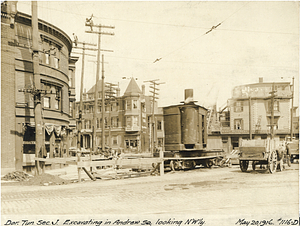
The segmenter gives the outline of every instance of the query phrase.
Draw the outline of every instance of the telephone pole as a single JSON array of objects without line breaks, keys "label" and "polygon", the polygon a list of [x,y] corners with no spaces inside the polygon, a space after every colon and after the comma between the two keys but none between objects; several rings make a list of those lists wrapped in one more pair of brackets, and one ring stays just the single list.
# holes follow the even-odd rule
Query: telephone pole
[{"label": "telephone pole", "polygon": [[291,127],[290,131],[291,135],[291,142],[293,138],[293,106],[294,102],[293,104],[294,100],[293,102],[294,96],[294,76],[292,79],[292,97],[291,95],[292,100],[291,103],[292,101],[291,106]]},{"label": "telephone pole", "polygon": [[[100,70],[100,65],[101,45],[101,35],[114,35],[114,33],[106,32],[102,32],[101,29],[104,28],[110,29],[114,29],[114,26],[107,26],[99,24],[100,25],[94,25],[92,18],[86,20],[85,26],[87,26],[91,28],[91,30],[85,32],[90,33],[97,34],[98,36],[98,45],[97,64],[96,81],[95,85],[94,104],[93,125],[93,150],[95,153],[96,149],[96,128],[97,120],[96,113],[97,115],[98,97],[98,85]],[[104,152],[105,148],[105,139],[104,120],[105,105],[104,74],[104,57],[102,54],[102,149]],[[93,28],[98,28],[98,31],[94,31]],[[101,50],[104,51],[106,50]]]},{"label": "telephone pole", "polygon": [[[82,68],[81,75],[80,94],[80,98],[79,113],[78,126],[77,145],[77,149],[80,150],[82,145],[81,141],[82,119],[83,100],[83,87],[84,75],[85,57],[87,55],[91,56],[95,56],[96,55],[86,54],[85,51],[86,50],[96,51],[97,49],[90,48],[86,48],[86,45],[95,46],[97,45],[95,44],[87,43],[83,42],[79,42],[75,39],[74,44],[75,42],[75,46],[72,48],[78,49],[82,49],[82,53],[78,53],[74,52],[73,53],[82,55]],[[77,47],[77,44],[82,44],[82,47]]]},{"label": "telephone pole", "polygon": [[276,95],[275,96],[276,90],[275,92],[274,82],[272,86],[272,91],[270,92],[271,96],[270,98],[271,100],[270,109],[271,107],[270,111],[271,109],[271,115],[270,126],[271,130],[270,131],[271,135],[271,139],[274,138],[274,125],[275,127],[274,118],[274,99]]},{"label": "telephone pole", "polygon": [[[31,5],[32,9],[32,35],[33,67],[33,80],[34,84],[33,85],[34,103],[34,107],[35,129],[35,157],[38,158],[42,157],[44,150],[44,144],[43,140],[44,130],[42,122],[42,117],[41,94],[41,84],[40,80],[39,57],[39,43],[38,45],[39,39],[38,24],[37,5],[37,1],[32,1]],[[35,160],[36,172],[38,176],[41,172],[41,166],[39,161]],[[42,164],[42,168],[44,168],[44,164]]]},{"label": "telephone pole", "polygon": [[154,114],[155,102],[156,99],[159,99],[159,97],[157,97],[159,89],[156,87],[161,84],[165,84],[165,82],[156,82],[160,80],[158,79],[154,79],[156,80],[143,81],[145,82],[149,82],[150,84],[149,88],[153,90],[151,90],[149,91],[153,94],[152,99],[152,115],[150,124],[152,129],[150,131],[151,137],[150,135],[151,142],[151,146],[150,148],[152,155],[155,151],[155,137],[156,131]]}]

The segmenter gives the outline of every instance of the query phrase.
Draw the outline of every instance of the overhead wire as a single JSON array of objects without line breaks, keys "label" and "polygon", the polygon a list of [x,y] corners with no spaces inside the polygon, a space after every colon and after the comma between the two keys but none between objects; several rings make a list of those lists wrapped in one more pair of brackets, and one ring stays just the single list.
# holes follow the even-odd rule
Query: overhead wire
[{"label": "overhead wire", "polygon": [[[181,24],[170,24],[153,22],[145,21],[130,20],[114,18],[103,17],[95,16],[96,15],[92,16],[95,18],[111,20],[121,21],[133,23],[138,23],[149,24],[166,26],[170,26],[184,28],[206,29],[210,29],[211,28],[198,26],[193,26]],[[227,31],[246,32],[265,33],[278,34],[282,34],[299,35],[295,33],[283,32],[263,31],[255,30],[242,30],[230,29],[226,29],[218,28],[218,30]],[[55,8],[40,6],[39,7],[62,12],[80,16],[84,19],[89,15],[79,13],[69,12]],[[222,23],[229,18],[239,11],[238,9],[236,12],[232,14],[224,20],[220,23]],[[31,3],[25,3],[21,1],[17,4],[22,3],[28,5]],[[249,1],[248,3],[245,4],[249,4]],[[76,6],[78,9],[77,5]]]},{"label": "overhead wire", "polygon": [[[223,29],[219,26],[234,15],[251,2],[247,2],[241,7],[235,11],[227,17],[220,23],[219,24],[218,28],[217,26],[218,31],[228,31],[243,32],[264,33],[280,34],[297,35],[299,34],[297,34],[285,32],[281,32],[259,31],[246,30],[228,29]],[[113,20],[128,22],[133,23],[156,24],[156,25],[171,26],[183,28],[195,28],[208,29],[207,27],[203,27],[195,26],[172,24],[158,23],[142,21],[130,20],[121,19],[113,18],[108,18],[104,17],[94,16],[96,18],[106,19]],[[156,59],[156,62],[159,61],[167,56],[171,55],[173,53],[194,42],[200,38],[208,34],[207,31],[198,37],[186,43],[172,51],[166,54],[161,57]],[[76,14],[80,19],[85,18],[87,16],[80,13],[75,13],[74,11],[70,12],[63,10],[62,10],[55,8],[47,7],[39,5],[39,7],[62,12],[72,14],[75,18]],[[127,59],[131,60],[148,61],[151,59],[134,58],[118,56],[109,56],[107,57],[120,58]],[[206,63],[202,62],[188,62],[180,61],[180,63],[190,63],[195,64],[193,63],[201,64],[205,64],[226,65],[232,65],[230,64]],[[19,4],[21,4],[30,5],[31,3],[24,2],[20,1]],[[164,62],[178,62],[176,61],[165,61],[164,59]],[[265,66],[268,67],[281,67],[279,66]],[[77,11],[79,11],[79,10],[76,4],[75,3]],[[289,67],[282,67],[285,68],[291,68]],[[235,65],[238,66],[243,66],[241,65]]]},{"label": "overhead wire", "polygon": [[245,4],[229,16],[226,18],[221,22],[214,26],[211,27],[209,31],[207,31],[200,36],[192,40],[187,43],[186,43],[178,48],[177,48],[174,50],[168,53],[161,57],[156,59],[153,63],[155,63],[161,60],[167,56],[168,56],[177,51],[188,45],[193,42],[194,42],[200,38],[208,34],[220,26],[227,20],[239,11],[248,4],[250,3],[248,2]]}]

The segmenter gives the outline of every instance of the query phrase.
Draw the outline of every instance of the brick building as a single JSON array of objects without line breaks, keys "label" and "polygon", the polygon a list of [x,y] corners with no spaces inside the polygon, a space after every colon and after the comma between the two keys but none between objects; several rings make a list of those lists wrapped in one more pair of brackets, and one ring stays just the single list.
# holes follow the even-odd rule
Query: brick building
[{"label": "brick building", "polygon": [[[216,112],[216,109],[212,109],[212,118],[210,121],[209,134],[211,138],[217,138],[222,139],[223,149],[230,151],[231,150],[239,146],[241,139],[249,139],[251,131],[253,139],[266,139],[270,133],[271,111],[271,104],[270,93],[274,88],[275,93],[273,110],[274,114],[275,132],[275,136],[282,140],[290,136],[291,126],[291,102],[292,94],[290,82],[279,82],[265,83],[261,77],[259,83],[237,86],[232,90],[232,96],[228,101],[226,107],[219,112]],[[299,136],[299,132],[294,130],[296,136]],[[297,127],[296,123],[293,127]]]},{"label": "brick building", "polygon": [[[32,37],[31,16],[17,11],[17,2],[11,1],[6,1],[1,3],[1,122],[1,163],[2,173],[14,170],[22,170],[26,167],[29,171],[34,165],[35,143],[34,104],[32,93],[19,92],[20,89],[26,89],[30,90],[33,86]],[[41,82],[41,89],[47,91],[47,94],[42,94],[42,118],[43,122],[45,147],[48,157],[62,156],[68,153],[70,128],[69,126],[71,114],[72,104],[75,100],[75,64],[78,59],[77,57],[71,57],[72,41],[62,30],[44,21],[38,20],[39,38],[39,66]]]},{"label": "brick building", "polygon": [[[101,107],[102,91],[101,80],[98,84],[98,97],[99,103],[96,116],[97,117],[96,134],[96,146],[101,148],[102,142],[102,110],[104,110],[105,136],[105,144],[115,150],[121,150],[125,153],[150,153],[149,147],[150,143],[150,133],[149,124],[152,111],[152,97],[145,95],[145,88],[143,85],[141,90],[134,79],[132,77],[122,97],[120,94],[120,90],[118,88],[114,98],[105,100],[106,104],[104,108]],[[83,110],[82,114],[83,120],[82,127],[82,146],[87,149],[92,149],[93,129],[93,123],[94,101],[95,85],[91,89],[83,94]],[[163,129],[162,114],[157,107],[157,103],[156,101],[154,110],[155,115],[157,131],[155,139],[157,142],[156,147],[162,147],[163,143]],[[76,119],[79,115],[79,102],[76,102]],[[76,146],[76,141],[72,141],[73,146]]]}]

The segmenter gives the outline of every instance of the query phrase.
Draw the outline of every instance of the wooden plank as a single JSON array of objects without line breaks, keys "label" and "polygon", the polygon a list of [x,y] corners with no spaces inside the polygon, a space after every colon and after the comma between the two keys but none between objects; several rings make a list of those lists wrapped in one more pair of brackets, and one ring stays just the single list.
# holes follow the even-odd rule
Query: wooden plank
[{"label": "wooden plank", "polygon": [[34,158],[35,160],[43,162],[53,163],[57,163],[66,164],[66,162],[70,159],[66,158]]},{"label": "wooden plank", "polygon": [[77,165],[79,167],[88,167],[107,166],[117,166],[115,165],[124,166],[138,166],[161,162],[162,162],[162,159],[158,158],[144,158],[140,159],[120,159],[114,160],[96,161],[92,161],[78,162]]},{"label": "wooden plank", "polygon": [[85,167],[81,168],[85,171],[85,173],[89,176],[91,180],[95,181],[96,179],[92,176],[94,175],[90,174],[90,173]]}]

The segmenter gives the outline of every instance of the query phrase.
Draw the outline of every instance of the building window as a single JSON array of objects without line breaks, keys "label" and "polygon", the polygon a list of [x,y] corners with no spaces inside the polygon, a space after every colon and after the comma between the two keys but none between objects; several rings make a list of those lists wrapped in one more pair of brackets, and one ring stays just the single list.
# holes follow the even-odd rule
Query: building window
[{"label": "building window", "polygon": [[86,124],[85,127],[85,129],[91,129],[91,120],[87,120],[85,124]]},{"label": "building window", "polygon": [[138,105],[137,100],[133,100],[133,109],[137,109],[138,107]]},{"label": "building window", "polygon": [[132,126],[132,120],[131,116],[127,116],[126,119],[126,126],[127,128],[131,128]]},{"label": "building window", "polygon": [[113,128],[119,127],[118,126],[118,117],[112,117],[111,120],[111,124]]},{"label": "building window", "polygon": [[234,112],[243,112],[243,102],[239,101],[237,102],[235,102],[234,105]]},{"label": "building window", "polygon": [[111,110],[115,112],[118,111],[118,104],[119,103],[116,102],[112,103],[112,109]]},{"label": "building window", "polygon": [[126,148],[128,148],[137,147],[138,145],[138,141],[136,140],[125,140],[125,144]]},{"label": "building window", "polygon": [[126,110],[131,110],[131,101],[130,100],[126,100]]},{"label": "building window", "polygon": [[49,53],[45,53],[45,62],[46,64],[50,64],[50,54]]},{"label": "building window", "polygon": [[55,57],[54,60],[54,67],[57,69],[59,69],[59,59]]},{"label": "building window", "polygon": [[146,107],[145,102],[142,102],[141,105],[143,113],[144,112],[146,112]]},{"label": "building window", "polygon": [[100,125],[98,117],[96,120],[96,128],[100,128]]},{"label": "building window", "polygon": [[50,108],[50,97],[44,97],[44,107],[46,108]]},{"label": "building window", "polygon": [[105,106],[105,111],[108,112],[109,112],[109,105],[107,103]]},{"label": "building window", "polygon": [[137,140],[130,140],[130,146],[133,147],[137,147]]},{"label": "building window", "polygon": [[157,130],[161,131],[162,129],[162,123],[159,119],[157,122]]},{"label": "building window", "polygon": [[162,147],[163,145],[163,138],[158,138],[158,139],[157,143],[158,141],[157,145],[158,147]]},{"label": "building window", "polygon": [[113,136],[112,138],[113,142],[113,145],[118,145],[118,141],[117,136]]},{"label": "building window", "polygon": [[93,110],[94,106],[92,105],[88,105],[87,108],[87,112],[89,113],[93,113]]},{"label": "building window", "polygon": [[139,123],[138,116],[133,116],[133,123],[132,123],[134,127],[140,126],[139,125]]},{"label": "building window", "polygon": [[[279,101],[276,100],[275,99],[273,108],[274,112],[279,112]],[[271,110],[271,101],[268,101],[268,111],[270,114]]]},{"label": "building window", "polygon": [[108,122],[107,117],[104,118],[105,128],[109,127],[108,126]]},{"label": "building window", "polygon": [[98,105],[98,113],[102,112],[101,111],[101,105]]},{"label": "building window", "polygon": [[243,124],[243,120],[241,119],[235,119],[234,122],[234,129],[237,130],[242,130]]},{"label": "building window", "polygon": [[74,114],[73,104],[74,106],[73,102],[69,102],[69,108],[70,114],[73,118]]},{"label": "building window", "polygon": [[56,110],[60,110],[61,106],[60,108],[61,98],[61,89],[57,87],[56,86],[55,101],[55,108]]}]

